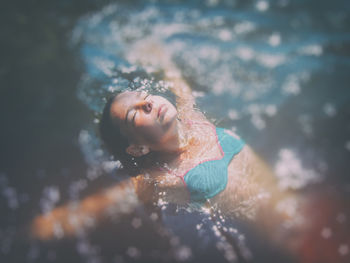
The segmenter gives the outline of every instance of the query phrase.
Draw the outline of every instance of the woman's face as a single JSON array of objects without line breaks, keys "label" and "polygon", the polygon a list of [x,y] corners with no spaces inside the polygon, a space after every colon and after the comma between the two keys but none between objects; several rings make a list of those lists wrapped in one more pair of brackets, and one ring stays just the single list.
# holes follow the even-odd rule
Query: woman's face
[{"label": "woman's face", "polygon": [[110,112],[112,120],[117,122],[122,133],[127,136],[130,142],[137,144],[156,145],[160,143],[165,143],[167,137],[171,137],[175,131],[176,133],[176,124],[177,111],[173,104],[163,97],[153,95],[143,92],[128,91],[120,94],[115,98],[111,106],[111,112]]}]

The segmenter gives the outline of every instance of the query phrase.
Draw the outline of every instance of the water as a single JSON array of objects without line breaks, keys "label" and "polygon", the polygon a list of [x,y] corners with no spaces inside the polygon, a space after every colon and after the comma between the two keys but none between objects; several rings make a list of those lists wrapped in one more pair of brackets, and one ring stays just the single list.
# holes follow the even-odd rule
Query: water
[{"label": "water", "polygon": [[[104,103],[104,97],[114,90],[131,86],[165,92],[168,86],[161,79],[161,74],[153,69],[137,66],[134,61],[133,46],[142,44],[145,38],[153,38],[163,43],[195,93],[197,105],[217,125],[236,130],[274,169],[282,189],[294,189],[307,194],[324,189],[324,196],[336,196],[338,204],[346,202],[350,189],[348,174],[350,151],[350,91],[348,87],[350,62],[349,3],[345,1],[229,1],[210,0],[204,1],[146,1],[120,2],[96,5],[93,1],[77,4],[61,3],[56,8],[42,4],[39,9],[22,4],[21,9],[9,5],[7,14],[3,16],[10,22],[3,39],[7,49],[15,52],[16,60],[6,55],[0,69],[3,120],[0,182],[2,215],[0,223],[1,256],[8,262],[38,262],[74,260],[80,262],[183,262],[211,262],[215,261],[248,262],[294,261],[277,248],[265,242],[265,238],[253,232],[243,222],[228,222],[224,224],[234,242],[224,241],[205,213],[190,212],[172,205],[161,204],[157,213],[147,207],[141,207],[123,219],[112,209],[103,223],[97,223],[92,219],[87,219],[88,231],[81,232],[78,237],[66,239],[58,226],[54,232],[59,241],[41,242],[27,237],[27,227],[35,216],[69,202],[73,203],[117,183],[114,172],[119,163],[109,159],[96,134],[99,115]],[[331,236],[335,241],[331,244],[344,261],[349,255],[348,238],[341,235],[335,236],[334,224],[347,224],[346,210],[330,204],[334,218],[328,222],[320,222],[316,229],[326,241]],[[37,16],[42,17],[43,23],[32,18]],[[14,38],[16,29],[21,39]]]}]

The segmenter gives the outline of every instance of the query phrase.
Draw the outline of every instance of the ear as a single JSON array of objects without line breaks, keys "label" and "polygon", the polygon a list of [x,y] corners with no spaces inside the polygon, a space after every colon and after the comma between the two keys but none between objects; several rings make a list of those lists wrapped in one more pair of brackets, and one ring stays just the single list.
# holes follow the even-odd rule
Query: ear
[{"label": "ear", "polygon": [[140,157],[149,153],[150,151],[149,147],[145,145],[141,145],[131,144],[126,148],[126,152],[130,155],[134,156],[135,157]]}]

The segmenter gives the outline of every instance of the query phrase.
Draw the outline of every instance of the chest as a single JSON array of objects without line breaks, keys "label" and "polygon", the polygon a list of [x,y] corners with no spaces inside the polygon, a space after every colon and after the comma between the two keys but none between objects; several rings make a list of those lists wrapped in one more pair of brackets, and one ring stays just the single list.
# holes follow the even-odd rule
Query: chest
[{"label": "chest", "polygon": [[215,126],[209,125],[198,125],[192,129],[190,138],[188,138],[188,145],[186,151],[180,155],[178,159],[174,162],[170,164],[171,172],[177,176],[184,177],[184,175],[193,169],[200,164],[203,164],[209,161],[214,160],[220,159],[223,157],[223,153],[222,149],[220,145]]},{"label": "chest", "polygon": [[239,139],[233,137],[227,133],[221,128],[216,128],[216,148],[219,148],[219,153],[207,159],[202,160],[183,174],[178,175],[183,181],[190,193],[191,201],[200,202],[204,201],[213,197],[224,190],[226,187],[228,180],[229,167],[234,156],[238,154],[242,149],[245,143]]}]

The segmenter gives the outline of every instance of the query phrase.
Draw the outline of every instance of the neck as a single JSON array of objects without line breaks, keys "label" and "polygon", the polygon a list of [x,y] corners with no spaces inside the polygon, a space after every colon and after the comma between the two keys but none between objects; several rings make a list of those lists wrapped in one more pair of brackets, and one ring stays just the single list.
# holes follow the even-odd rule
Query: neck
[{"label": "neck", "polygon": [[177,119],[174,123],[175,126],[173,130],[174,132],[165,138],[164,142],[160,143],[160,146],[156,149],[155,150],[155,154],[159,157],[156,159],[171,159],[169,160],[176,158],[182,153],[187,150],[188,142],[186,127],[182,124],[181,120]]}]

